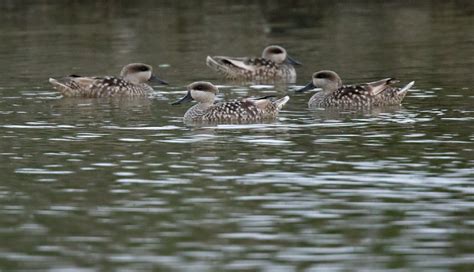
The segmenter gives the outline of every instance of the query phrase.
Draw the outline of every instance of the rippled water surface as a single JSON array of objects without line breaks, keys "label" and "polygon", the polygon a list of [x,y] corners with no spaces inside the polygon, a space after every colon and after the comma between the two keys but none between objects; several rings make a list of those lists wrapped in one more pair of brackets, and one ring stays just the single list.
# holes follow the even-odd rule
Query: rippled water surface
[{"label": "rippled water surface", "polygon": [[[2,21],[0,25],[0,197],[0,270],[109,271],[155,270],[176,271],[472,271],[474,267],[474,57],[474,6],[472,1],[240,1],[111,1],[103,2],[59,1],[3,1],[0,5]],[[290,91],[291,99],[275,122],[260,124],[186,126],[181,118],[188,106],[169,105],[184,94],[185,85],[197,80],[210,80],[221,88],[221,100],[254,95],[283,95]],[[361,111],[308,110],[305,105],[311,94],[292,94],[291,90],[305,84],[313,72],[322,69],[336,69],[346,82],[361,82],[393,76],[404,82],[417,81],[401,106]],[[117,74],[125,63],[141,61],[154,65],[156,74],[172,83],[169,87],[157,86],[153,97],[140,99],[67,99],[51,88],[46,79],[72,73],[90,75]],[[280,44],[305,65],[299,67],[296,85],[255,85],[224,81],[204,65],[206,55],[257,56],[267,44]]]}]

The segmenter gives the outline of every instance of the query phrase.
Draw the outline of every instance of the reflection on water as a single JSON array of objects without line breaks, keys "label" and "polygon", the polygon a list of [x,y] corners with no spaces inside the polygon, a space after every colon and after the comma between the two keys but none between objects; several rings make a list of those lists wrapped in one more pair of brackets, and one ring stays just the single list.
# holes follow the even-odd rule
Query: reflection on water
[{"label": "reflection on water", "polygon": [[[474,264],[473,230],[474,128],[472,58],[474,8],[471,1],[382,2],[268,1],[225,3],[221,1],[173,2],[95,2],[3,1],[0,5],[2,13],[0,58],[4,64],[0,71],[0,270],[119,270],[278,271],[392,270],[471,271]],[[350,82],[363,82],[390,76],[416,83],[401,106],[354,111],[307,110],[308,95],[295,95],[290,91],[303,84],[318,69],[334,69]],[[240,97],[290,94],[291,98],[276,121],[259,124],[209,124],[190,128],[181,121],[186,108],[169,105],[185,93],[185,86],[195,80],[208,80],[218,85],[222,101]],[[47,78],[69,74],[115,74],[124,64],[138,61],[152,64],[159,75],[169,80],[172,86],[157,86],[153,97],[136,99],[64,99],[48,85]],[[204,66],[205,55],[258,55],[267,44],[282,44],[302,63],[296,85],[262,85],[227,82]]]}]

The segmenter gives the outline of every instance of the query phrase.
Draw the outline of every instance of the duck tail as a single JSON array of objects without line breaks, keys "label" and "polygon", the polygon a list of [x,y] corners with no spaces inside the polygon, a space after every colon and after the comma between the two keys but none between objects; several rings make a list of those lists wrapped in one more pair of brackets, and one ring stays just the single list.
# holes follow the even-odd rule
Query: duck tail
[{"label": "duck tail", "polygon": [[255,67],[248,63],[248,58],[240,58],[220,56],[207,56],[206,61],[206,65],[215,71],[223,74],[229,79],[236,79],[244,73],[254,71]]},{"label": "duck tail", "polygon": [[207,56],[206,61],[206,65],[214,71],[226,74],[228,73],[229,68],[224,65],[220,62],[218,57],[215,57]]},{"label": "duck tail", "polygon": [[285,96],[272,102],[278,109],[279,110],[281,110],[284,105],[289,101],[290,97],[289,96]]},{"label": "duck tail", "polygon": [[398,79],[394,78],[390,78],[386,79],[386,84],[389,85],[394,84],[400,82]]},{"label": "duck tail", "polygon": [[371,89],[372,95],[376,96],[377,95],[378,95],[387,89],[392,84],[398,83],[400,81],[394,78],[386,78],[384,79],[368,83],[367,84]]},{"label": "duck tail", "polygon": [[53,78],[49,78],[49,82],[52,84],[55,89],[59,91],[62,95],[67,96],[74,96],[74,90],[65,84]]},{"label": "duck tail", "polygon": [[394,84],[399,82],[399,80],[395,78],[386,78],[384,79],[383,79],[367,83],[367,85],[369,85],[375,88],[381,86]]},{"label": "duck tail", "polygon": [[414,85],[415,81],[412,81],[406,85],[398,91],[398,93],[399,95],[404,94],[406,94],[410,88]]},{"label": "duck tail", "polygon": [[275,95],[268,95],[266,96],[265,96],[253,98],[253,100],[263,100],[275,98]]}]

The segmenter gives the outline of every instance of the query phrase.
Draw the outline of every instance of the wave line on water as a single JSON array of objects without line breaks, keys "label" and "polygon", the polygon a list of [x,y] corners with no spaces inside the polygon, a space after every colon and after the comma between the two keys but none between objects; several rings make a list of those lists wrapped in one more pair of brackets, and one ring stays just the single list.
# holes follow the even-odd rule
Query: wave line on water
[{"label": "wave line on water", "polygon": [[171,125],[165,125],[167,126],[149,127],[129,127],[111,126],[104,126],[102,127],[106,129],[125,130],[171,130],[180,129],[182,128],[177,126]]}]

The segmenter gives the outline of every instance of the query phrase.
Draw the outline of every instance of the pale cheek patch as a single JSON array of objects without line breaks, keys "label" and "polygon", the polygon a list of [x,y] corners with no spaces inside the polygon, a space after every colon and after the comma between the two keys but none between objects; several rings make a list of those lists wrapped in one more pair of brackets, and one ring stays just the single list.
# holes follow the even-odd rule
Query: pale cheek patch
[{"label": "pale cheek patch", "polygon": [[286,59],[286,55],[282,53],[278,54],[276,54],[272,56],[273,61],[277,63],[281,63]]},{"label": "pale cheek patch", "polygon": [[316,87],[320,87],[324,85],[326,80],[320,79],[315,79],[314,82],[313,82]]},{"label": "pale cheek patch", "polygon": [[145,71],[137,73],[137,78],[138,78],[140,82],[144,82],[149,80],[151,76],[151,71]]},{"label": "pale cheek patch", "polygon": [[137,84],[145,82],[149,80],[151,76],[151,71],[144,71],[140,72],[133,73],[126,75],[125,80],[131,82],[135,84]]},{"label": "pale cheek patch", "polygon": [[213,95],[207,92],[195,90],[192,90],[191,92],[191,96],[192,96],[194,100],[201,102],[202,101],[208,101],[212,100]]}]

